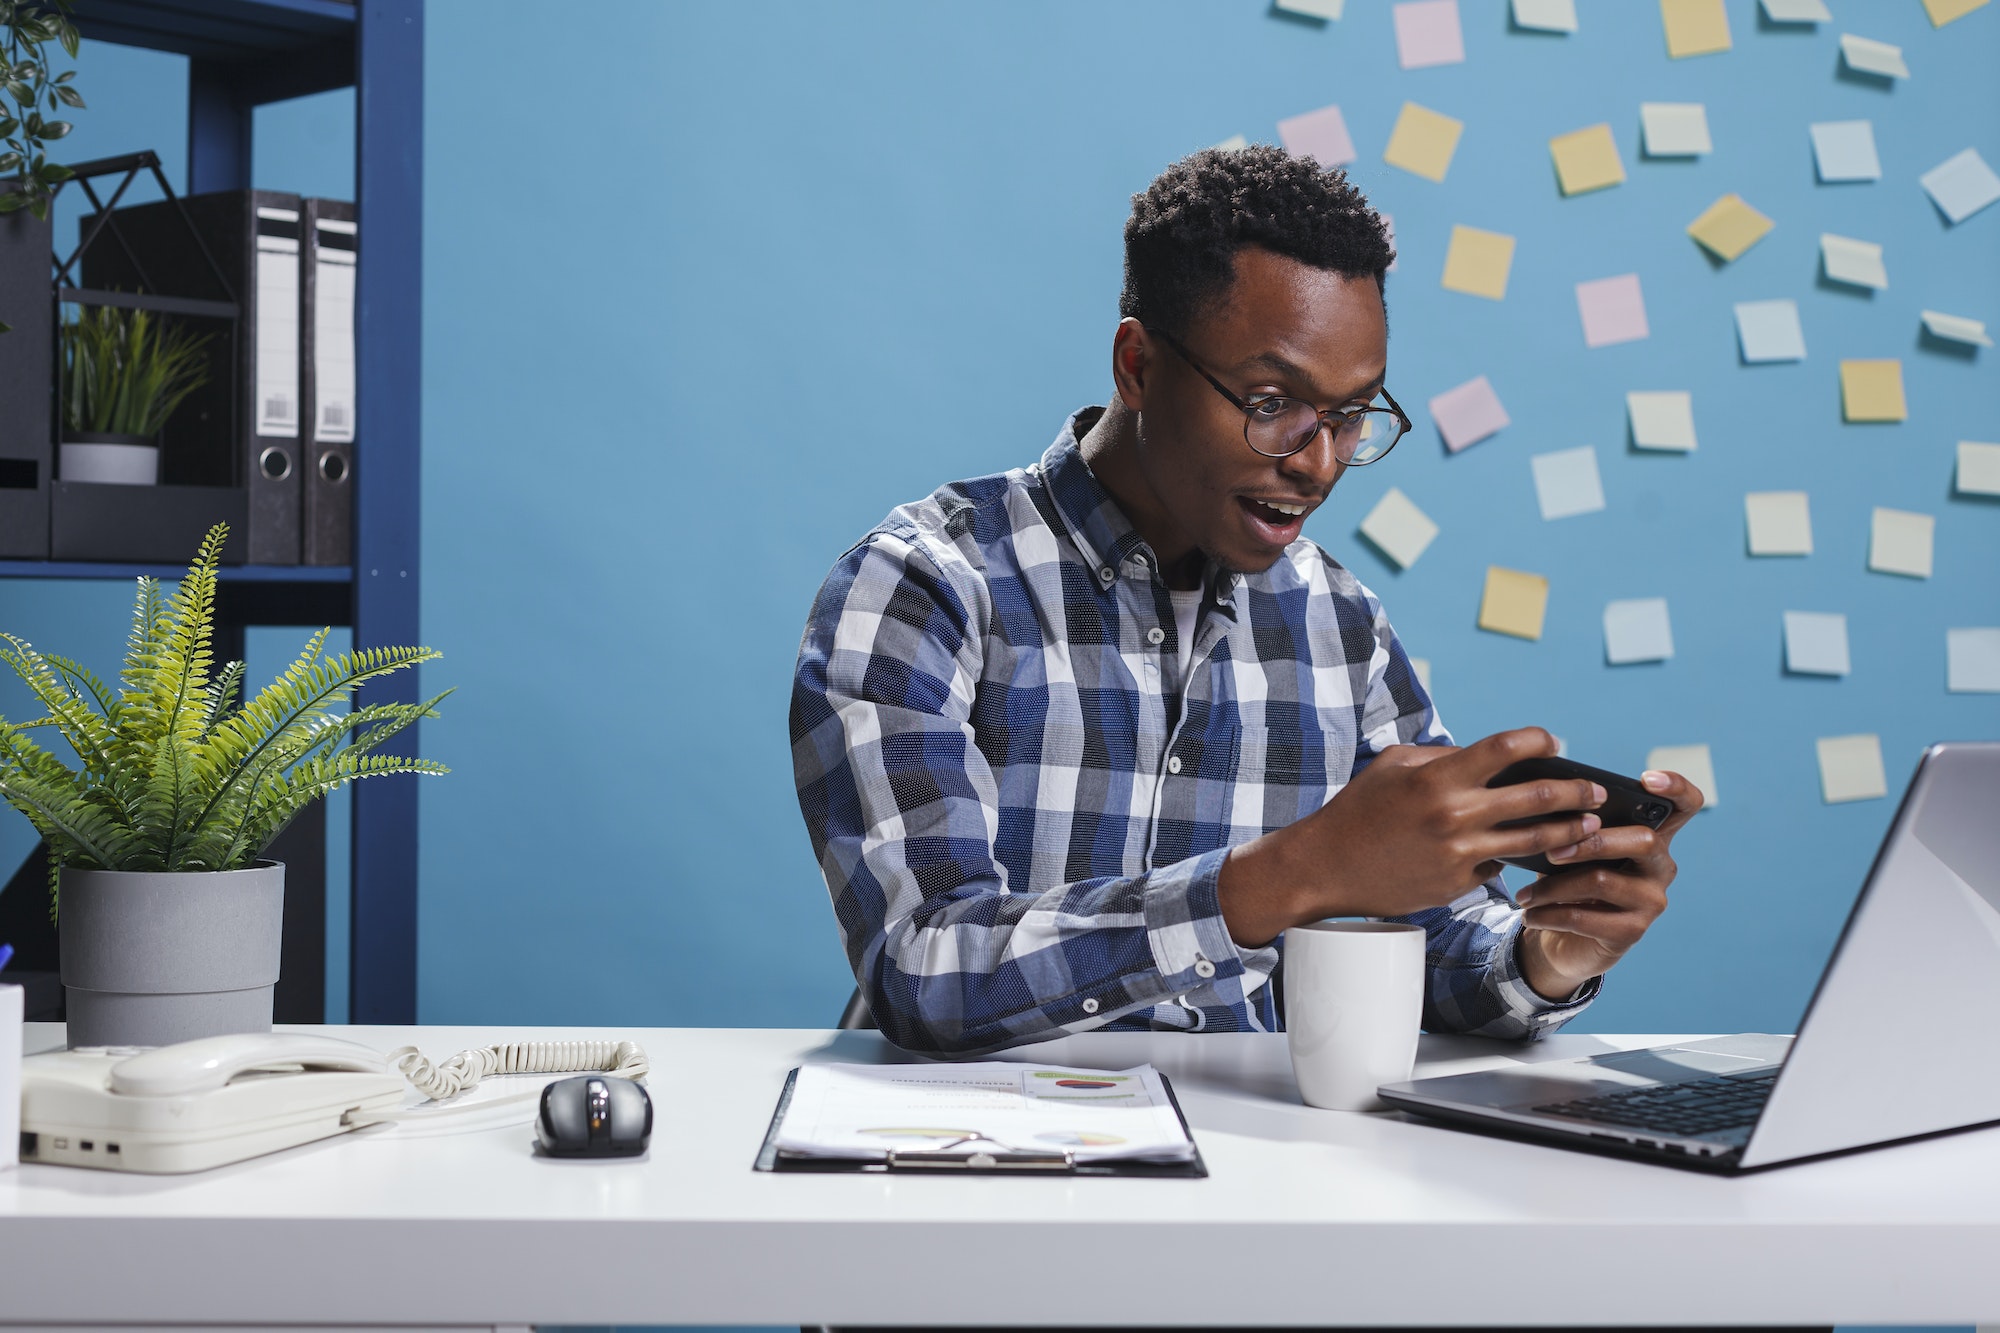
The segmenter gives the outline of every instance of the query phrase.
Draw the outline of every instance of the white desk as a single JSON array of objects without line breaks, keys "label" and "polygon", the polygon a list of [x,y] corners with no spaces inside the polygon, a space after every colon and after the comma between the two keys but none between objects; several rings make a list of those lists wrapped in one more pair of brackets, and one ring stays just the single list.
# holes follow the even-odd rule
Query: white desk
[{"label": "white desk", "polygon": [[[399,1126],[336,1139],[196,1176],[148,1177],[41,1166],[0,1173],[0,1324],[445,1325],[881,1322],[1396,1324],[1963,1324],[2000,1319],[2000,1131],[1981,1131],[1741,1178],[1719,1178],[1429,1127],[1392,1117],[1315,1111],[1298,1102],[1281,1036],[1097,1034],[1032,1048],[1032,1059],[1114,1069],[1150,1060],[1170,1073],[1212,1173],[1208,1180],[775,1175],[749,1169],[786,1070],[801,1061],[894,1059],[876,1034],[786,1030],[617,1030],[644,1043],[655,1063],[656,1151],[634,1163],[564,1163],[530,1156],[527,1102],[508,1126]],[[1661,1039],[1561,1036],[1534,1048],[1426,1038],[1423,1072],[1573,1055]],[[412,1040],[435,1058],[492,1040],[611,1034],[604,1031],[338,1028],[384,1050]],[[658,1146],[696,1137],[721,1147],[676,1157]],[[30,1028],[30,1050],[56,1045],[58,1030]]]}]

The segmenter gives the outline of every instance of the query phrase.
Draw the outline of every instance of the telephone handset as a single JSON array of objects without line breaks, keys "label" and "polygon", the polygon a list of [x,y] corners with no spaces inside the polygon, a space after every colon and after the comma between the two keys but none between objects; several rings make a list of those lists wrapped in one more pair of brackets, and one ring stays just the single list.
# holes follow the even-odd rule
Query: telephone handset
[{"label": "telephone handset", "polygon": [[[630,1041],[518,1043],[468,1050],[435,1065],[412,1046],[386,1055],[359,1043],[320,1034],[271,1032],[212,1037],[160,1048],[102,1047],[50,1052],[23,1060],[21,1160],[150,1173],[178,1173],[208,1169],[388,1120],[444,1114],[403,1109],[405,1079],[429,1098],[444,1101],[496,1073],[608,1072],[643,1081],[649,1066],[643,1050]],[[538,1095],[539,1085],[518,1098]]]},{"label": "telephone handset", "polygon": [[184,1095],[223,1089],[238,1075],[256,1071],[273,1071],[295,1066],[300,1070],[336,1070],[389,1075],[389,1061],[377,1051],[348,1040],[318,1035],[282,1033],[254,1033],[212,1037],[131,1054],[110,1068],[108,1084],[112,1093],[142,1096]]}]

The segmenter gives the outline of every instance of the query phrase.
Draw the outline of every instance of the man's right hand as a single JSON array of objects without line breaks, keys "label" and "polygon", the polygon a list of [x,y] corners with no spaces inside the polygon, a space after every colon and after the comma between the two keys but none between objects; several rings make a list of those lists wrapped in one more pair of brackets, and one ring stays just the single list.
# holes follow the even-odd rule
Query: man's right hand
[{"label": "man's right hand", "polygon": [[[1466,748],[1395,746],[1383,751],[1324,807],[1296,823],[1233,849],[1220,872],[1219,889],[1221,912],[1235,942],[1246,947],[1262,947],[1291,926],[1335,916],[1400,916],[1447,904],[1499,872],[1499,857],[1521,857],[1572,846],[1601,827],[1593,810],[1607,799],[1603,788],[1589,781],[1547,779],[1493,789],[1484,784],[1516,760],[1556,755],[1558,744],[1546,730],[1535,727],[1494,734]],[[1516,828],[1496,827],[1506,821],[1565,813],[1572,816]]]}]

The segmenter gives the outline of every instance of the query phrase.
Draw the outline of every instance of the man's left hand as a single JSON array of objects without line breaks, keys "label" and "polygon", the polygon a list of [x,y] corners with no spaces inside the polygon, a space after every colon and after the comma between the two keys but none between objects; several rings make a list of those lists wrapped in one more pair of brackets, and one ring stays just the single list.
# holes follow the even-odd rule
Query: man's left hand
[{"label": "man's left hand", "polygon": [[1648,791],[1672,800],[1676,810],[1656,830],[1640,825],[1605,827],[1573,846],[1548,852],[1551,862],[1596,862],[1542,877],[1515,897],[1526,913],[1518,958],[1523,975],[1535,992],[1552,1001],[1565,1000],[1587,981],[1613,966],[1643,935],[1668,905],[1667,890],[1678,869],[1669,852],[1673,837],[1703,805],[1701,791],[1678,773],[1647,771],[1641,779]]}]

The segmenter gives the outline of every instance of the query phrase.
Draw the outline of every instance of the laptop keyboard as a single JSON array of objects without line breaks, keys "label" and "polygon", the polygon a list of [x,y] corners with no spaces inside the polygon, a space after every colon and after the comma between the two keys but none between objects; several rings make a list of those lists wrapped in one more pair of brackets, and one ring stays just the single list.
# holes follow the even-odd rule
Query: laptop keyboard
[{"label": "laptop keyboard", "polygon": [[1749,1128],[1756,1120],[1773,1087],[1778,1071],[1774,1069],[1751,1075],[1717,1076],[1664,1085],[1648,1086],[1534,1107],[1536,1112],[1637,1128],[1683,1137],[1696,1137],[1728,1130]]}]

